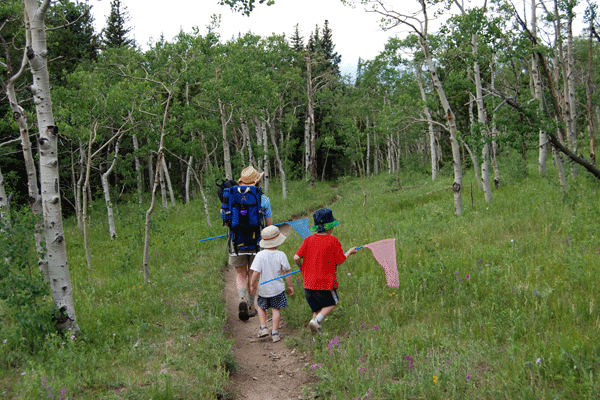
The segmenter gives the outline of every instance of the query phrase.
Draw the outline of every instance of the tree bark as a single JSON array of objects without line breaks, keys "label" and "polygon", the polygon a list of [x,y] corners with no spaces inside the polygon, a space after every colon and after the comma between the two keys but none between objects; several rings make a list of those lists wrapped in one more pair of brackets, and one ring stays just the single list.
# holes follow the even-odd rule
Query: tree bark
[{"label": "tree bark", "polygon": [[142,181],[141,166],[138,154],[139,148],[138,140],[136,134],[133,134],[132,137],[134,149],[134,155],[135,169],[137,185],[138,203],[141,207],[143,201],[142,192]]},{"label": "tree bark", "polygon": [[227,126],[231,118],[231,114],[228,117],[226,107],[219,97],[218,101],[220,120],[221,118],[222,139],[225,171],[226,179],[233,179],[229,142],[227,136]]},{"label": "tree bark", "polygon": [[49,6],[49,0],[44,0],[40,3],[36,0],[24,0],[26,25],[31,36],[31,47],[27,47],[27,56],[31,67],[32,79],[31,91],[34,97],[39,132],[40,156],[40,175],[42,200],[50,287],[54,304],[59,311],[57,319],[57,327],[62,330],[67,330],[77,333],[81,332],[76,320],[74,303],[67,258],[65,237],[63,228],[58,167],[58,131],[53,117],[49,75],[47,67],[47,56],[46,31],[44,23],[45,16]]},{"label": "tree bark", "polygon": [[437,166],[436,143],[435,136],[435,132],[433,124],[433,120],[429,108],[426,103],[427,99],[426,94],[424,87],[422,83],[422,63],[415,63],[414,67],[415,69],[415,74],[423,103],[423,111],[426,117],[428,125],[428,132],[430,152],[431,164],[432,177],[432,181],[436,181],[438,172]]},{"label": "tree bark", "polygon": [[[543,111],[543,90],[539,71],[537,54],[533,54],[532,57],[531,80],[532,78],[534,96],[539,103],[540,116]],[[541,128],[539,132],[538,169],[540,175],[545,176],[547,173],[547,157],[548,139],[546,134]],[[532,0],[532,35],[537,36],[537,25],[536,4],[536,0]]]},{"label": "tree bark", "polygon": [[283,166],[283,162],[280,156],[278,147],[276,141],[276,133],[275,124],[270,123],[269,126],[271,136],[271,140],[273,145],[274,150],[278,168],[279,168],[280,177],[282,185],[282,196],[285,200],[287,196],[286,189],[286,176],[285,171]]},{"label": "tree bark", "polygon": [[101,179],[107,211],[107,215],[108,221],[110,238],[114,239],[117,237],[114,218],[113,207],[111,200],[110,193],[110,189],[109,185],[108,178],[110,174],[113,170],[116,163],[118,157],[119,145],[122,135],[116,140],[114,155],[111,164],[105,173],[102,174]]},{"label": "tree bark", "polygon": [[[5,227],[10,227],[11,223],[9,211],[9,204],[5,189],[4,180],[1,170],[0,171],[0,222],[2,222]],[[0,232],[2,232],[2,229],[0,229]]]}]

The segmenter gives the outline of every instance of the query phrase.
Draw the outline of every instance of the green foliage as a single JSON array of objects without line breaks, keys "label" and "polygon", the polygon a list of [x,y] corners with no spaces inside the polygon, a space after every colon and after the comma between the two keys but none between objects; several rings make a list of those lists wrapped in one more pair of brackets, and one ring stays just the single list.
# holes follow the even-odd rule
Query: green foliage
[{"label": "green foliage", "polygon": [[129,37],[132,28],[127,25],[130,19],[126,6],[123,5],[120,0],[111,0],[111,10],[106,22],[106,26],[102,32],[102,43],[105,48],[110,48],[129,47],[135,45],[135,40]]},{"label": "green foliage", "polygon": [[26,211],[12,214],[10,226],[5,226],[0,219],[0,317],[3,321],[0,333],[5,344],[0,347],[0,364],[5,368],[13,367],[31,354],[35,354],[40,348],[47,335],[54,331],[52,319],[53,309],[48,286],[44,281],[38,266],[37,257],[32,233],[37,220],[29,213]]}]

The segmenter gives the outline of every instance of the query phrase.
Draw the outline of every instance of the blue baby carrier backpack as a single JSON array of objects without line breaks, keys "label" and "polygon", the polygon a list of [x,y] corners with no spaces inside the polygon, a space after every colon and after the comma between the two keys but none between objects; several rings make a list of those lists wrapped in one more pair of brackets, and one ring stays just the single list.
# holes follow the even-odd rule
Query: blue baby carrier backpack
[{"label": "blue baby carrier backpack", "polygon": [[260,234],[265,225],[263,212],[261,206],[262,188],[255,186],[250,186],[238,185],[233,181],[225,181],[219,185],[218,193],[222,203],[221,216],[224,225],[229,226],[229,240],[230,248],[236,254],[255,254],[259,249]]}]

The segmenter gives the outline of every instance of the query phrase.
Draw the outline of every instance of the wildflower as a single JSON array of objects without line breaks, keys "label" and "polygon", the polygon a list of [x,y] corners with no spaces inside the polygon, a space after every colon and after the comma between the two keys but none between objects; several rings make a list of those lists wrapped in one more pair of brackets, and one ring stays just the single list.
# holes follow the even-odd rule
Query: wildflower
[{"label": "wildflower", "polygon": [[470,381],[468,380],[472,377],[471,376],[470,374],[467,374],[465,380],[468,381]]},{"label": "wildflower", "polygon": [[541,364],[542,361],[541,358],[539,358],[536,360],[536,364],[539,364],[537,365]]},{"label": "wildflower", "polygon": [[320,364],[315,364],[313,363],[310,368],[311,370],[315,370],[321,367],[323,365],[319,363]]},{"label": "wildflower", "polygon": [[350,278],[351,274],[351,273],[347,273],[347,274]]},{"label": "wildflower", "polygon": [[436,377],[434,374],[433,379],[433,383],[437,385],[438,381],[437,375]]},{"label": "wildflower", "polygon": [[539,294],[537,290],[538,289],[534,289],[534,295],[537,297]]},{"label": "wildflower", "polygon": [[365,326],[363,322],[361,325],[361,328],[365,328]]},{"label": "wildflower", "polygon": [[7,343],[7,339],[4,339],[2,343],[5,344]]},{"label": "wildflower", "polygon": [[23,376],[26,375],[26,372],[23,372],[19,375]]},{"label": "wildflower", "polygon": [[142,287],[140,284],[139,288],[141,289]]},{"label": "wildflower", "polygon": [[195,320],[198,320],[199,318],[199,316],[195,316]]},{"label": "wildflower", "polygon": [[405,359],[408,363],[408,369],[414,369],[414,366],[412,358],[410,356],[406,356]]},{"label": "wildflower", "polygon": [[113,337],[117,336],[116,335],[116,333],[113,333]]},{"label": "wildflower", "polygon": [[481,265],[482,261],[482,260],[480,257],[478,260],[478,264]]},{"label": "wildflower", "polygon": [[377,325],[376,325],[372,328],[376,331],[379,329]]},{"label": "wildflower", "polygon": [[76,339],[75,338],[75,336],[73,335],[69,338],[72,340]]},{"label": "wildflower", "polygon": [[470,279],[470,275],[468,274],[466,274],[465,279],[469,280]]},{"label": "wildflower", "polygon": [[360,367],[359,370],[359,375],[361,375],[366,372],[366,368],[364,367]]},{"label": "wildflower", "polygon": [[336,335],[328,344],[328,348],[330,355],[333,355],[333,351],[334,347],[336,347],[340,345],[340,341],[338,336]]}]

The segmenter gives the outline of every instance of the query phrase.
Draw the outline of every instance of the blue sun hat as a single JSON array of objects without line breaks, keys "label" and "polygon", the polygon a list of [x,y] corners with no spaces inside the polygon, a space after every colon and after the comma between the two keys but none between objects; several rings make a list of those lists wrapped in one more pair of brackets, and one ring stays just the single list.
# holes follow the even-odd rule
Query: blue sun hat
[{"label": "blue sun hat", "polygon": [[314,226],[310,230],[317,233],[326,231],[338,225],[341,222],[335,219],[331,210],[327,208],[323,208],[318,210],[313,214]]}]

